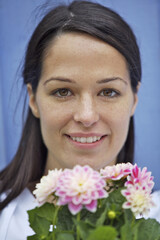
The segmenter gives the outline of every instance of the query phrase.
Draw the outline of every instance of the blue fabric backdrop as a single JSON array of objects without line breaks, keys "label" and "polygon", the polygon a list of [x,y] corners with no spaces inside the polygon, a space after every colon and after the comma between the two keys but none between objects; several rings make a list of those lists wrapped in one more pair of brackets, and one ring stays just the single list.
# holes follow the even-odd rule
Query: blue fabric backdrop
[{"label": "blue fabric backdrop", "polygon": [[[132,27],[137,37],[141,52],[142,59],[143,73],[142,84],[139,95],[139,104],[136,113],[136,154],[135,161],[141,166],[147,166],[152,172],[155,177],[155,189],[160,188],[160,177],[159,179],[160,169],[159,165],[160,159],[160,102],[159,98],[160,84],[160,6],[160,0],[136,0],[132,1],[124,0],[99,0],[98,2],[112,8],[121,14],[128,22]],[[18,78],[20,80],[20,71],[16,71],[23,60],[25,49],[32,32],[43,14],[43,8],[38,7],[46,2],[43,0],[29,0],[25,1],[19,0],[14,1],[10,0],[1,0],[0,3],[0,168],[2,169],[12,158],[16,151],[21,133],[21,115],[23,98],[19,103],[18,110],[14,113],[17,101],[20,93],[21,85],[16,83]],[[65,0],[61,1],[46,1],[51,6],[61,3],[72,2]]]}]

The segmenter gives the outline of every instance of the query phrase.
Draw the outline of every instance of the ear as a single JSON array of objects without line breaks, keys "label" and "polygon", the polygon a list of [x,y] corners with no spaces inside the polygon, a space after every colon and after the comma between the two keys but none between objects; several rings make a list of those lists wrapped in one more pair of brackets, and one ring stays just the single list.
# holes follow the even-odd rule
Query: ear
[{"label": "ear", "polygon": [[137,106],[138,100],[138,92],[141,84],[142,83],[138,82],[137,89],[136,93],[134,93],[134,101],[133,106],[131,112],[131,118],[134,114]]},{"label": "ear", "polygon": [[29,105],[32,112],[35,117],[39,118],[40,117],[38,107],[36,100],[35,92],[34,94],[32,88],[31,84],[27,84],[27,89],[29,97]]}]

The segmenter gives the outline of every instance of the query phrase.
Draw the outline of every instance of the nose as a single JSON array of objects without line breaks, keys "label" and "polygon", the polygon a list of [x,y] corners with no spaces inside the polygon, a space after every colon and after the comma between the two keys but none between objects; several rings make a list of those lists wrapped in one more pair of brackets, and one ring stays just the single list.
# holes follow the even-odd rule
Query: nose
[{"label": "nose", "polygon": [[74,116],[74,120],[77,122],[82,123],[85,127],[89,127],[91,126],[99,120],[99,114],[97,110],[96,103],[94,101],[93,97],[89,94],[85,94],[85,95],[81,97],[76,108]]}]

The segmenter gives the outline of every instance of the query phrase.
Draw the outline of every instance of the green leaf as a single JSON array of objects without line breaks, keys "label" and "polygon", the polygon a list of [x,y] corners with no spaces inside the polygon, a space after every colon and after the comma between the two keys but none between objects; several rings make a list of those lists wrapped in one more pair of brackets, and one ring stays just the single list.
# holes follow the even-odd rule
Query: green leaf
[{"label": "green leaf", "polygon": [[131,228],[131,224],[127,223],[126,224],[122,226],[120,231],[121,233],[121,240],[133,240],[133,233]]},{"label": "green leaf", "polygon": [[74,219],[75,224],[79,227],[79,229],[80,235],[83,240],[86,240],[88,236],[93,229],[93,228],[90,223],[85,222],[81,221],[76,221],[76,219]]},{"label": "green leaf", "polygon": [[58,215],[57,224],[57,228],[61,230],[73,230],[73,222],[72,218],[73,216],[68,209],[68,206],[66,205],[64,206],[59,210]]},{"label": "green leaf", "polygon": [[29,220],[31,228],[35,231],[34,232],[38,234],[39,238],[39,239],[43,239],[43,238],[47,237],[47,236],[49,232],[50,222],[44,218],[41,217],[36,214],[36,211],[32,210],[31,210],[29,211],[28,212],[29,216]]},{"label": "green leaf", "polygon": [[97,208],[97,211],[94,213],[87,212],[85,209],[81,211],[81,220],[85,221],[87,223],[93,224],[91,225],[94,226],[94,227],[104,225],[109,225],[111,224],[111,220],[108,218],[107,213],[110,209],[111,210],[115,211],[116,215],[116,220],[115,218],[112,222],[117,229],[121,229],[120,228],[124,223],[124,219],[122,216],[123,212],[122,205],[125,200],[121,193],[122,188],[119,188],[110,193],[108,197],[101,200],[101,204],[100,208]]},{"label": "green leaf", "polygon": [[30,236],[27,237],[27,240],[39,240],[39,238],[37,234]]},{"label": "green leaf", "polygon": [[57,240],[74,240],[74,238],[72,234],[68,233],[58,233],[56,239]]},{"label": "green leaf", "polygon": [[120,228],[121,236],[121,240],[132,240],[133,238],[133,229],[131,229],[135,226],[132,224],[136,221],[134,216],[130,209],[125,209],[123,210],[124,212],[124,225]]},{"label": "green leaf", "polygon": [[150,219],[144,220],[146,219],[140,219],[140,222],[139,220],[135,227],[135,236],[134,240],[140,240],[144,239],[149,240],[153,240],[160,239],[160,224],[154,219]]},{"label": "green leaf", "polygon": [[100,208],[98,207],[96,212],[94,213],[92,213],[88,211],[85,209],[84,208],[81,212],[81,220],[86,221],[84,222],[88,223],[94,227],[102,225],[104,223],[106,216],[105,212],[107,212],[106,206],[106,202],[105,204],[103,200],[102,202],[102,206]]},{"label": "green leaf", "polygon": [[100,240],[116,240],[117,234],[117,233],[116,229],[110,226],[100,226],[98,227],[90,233],[90,234],[87,239],[88,240],[97,240],[95,239]]},{"label": "green leaf", "polygon": [[121,194],[121,190],[125,188],[120,188],[118,189],[117,189],[110,193],[108,198],[106,199],[108,203],[109,201],[110,205],[114,204],[116,207],[115,211],[116,210],[118,210],[122,208],[122,204],[124,203],[125,199],[125,197]]},{"label": "green leaf", "polygon": [[99,218],[98,218],[96,222],[96,226],[100,226],[103,225],[104,221],[105,222],[107,215],[108,208],[107,210],[107,208],[105,209],[104,210],[101,214]]},{"label": "green leaf", "polygon": [[56,207],[52,204],[50,203],[46,203],[40,207],[36,207],[35,209],[31,210],[28,211],[29,216],[31,212],[32,215],[32,213],[37,215],[48,220],[51,224],[53,221],[54,215]]},{"label": "green leaf", "polygon": [[129,209],[125,209],[123,210],[124,212],[124,219],[126,223],[131,223],[135,220],[135,216],[134,216],[132,211]]},{"label": "green leaf", "polygon": [[36,234],[35,235],[29,236],[28,235],[27,240],[52,240],[52,236],[51,235],[46,237],[42,236],[41,237]]},{"label": "green leaf", "polygon": [[39,207],[39,212],[38,210],[37,215],[39,215],[41,217],[45,218],[52,223],[53,223],[53,220],[55,212],[56,207],[52,204],[48,203],[45,203],[43,206]]},{"label": "green leaf", "polygon": [[52,240],[56,238],[53,238],[53,232],[50,232],[46,239],[44,240]]}]

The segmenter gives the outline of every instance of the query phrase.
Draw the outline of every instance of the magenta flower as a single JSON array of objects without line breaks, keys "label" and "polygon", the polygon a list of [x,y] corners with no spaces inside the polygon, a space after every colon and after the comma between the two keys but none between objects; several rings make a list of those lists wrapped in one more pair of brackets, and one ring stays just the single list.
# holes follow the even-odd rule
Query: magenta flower
[{"label": "magenta flower", "polygon": [[153,176],[151,176],[151,172],[147,172],[147,168],[145,166],[142,170],[135,164],[133,168],[132,167],[131,175],[127,177],[127,181],[125,185],[126,187],[129,184],[133,185],[138,184],[144,188],[146,188],[151,192],[154,185],[153,178]]},{"label": "magenta flower", "polygon": [[130,163],[120,163],[122,164],[118,164],[111,166],[106,166],[105,168],[100,170],[100,172],[104,179],[109,180],[119,180],[126,177],[130,174],[133,167],[134,166]]},{"label": "magenta flower", "polygon": [[72,170],[70,169],[65,169],[62,174],[57,184],[57,189],[55,193],[59,198],[57,204],[60,205],[64,205],[68,204],[68,207],[71,213],[74,215],[78,213],[84,207],[88,210],[92,212],[95,212],[97,208],[97,200],[103,198],[107,198],[108,194],[104,189],[106,185],[105,181],[102,178],[99,172],[95,171],[90,167],[86,165],[87,166],[82,166],[76,165]]}]

